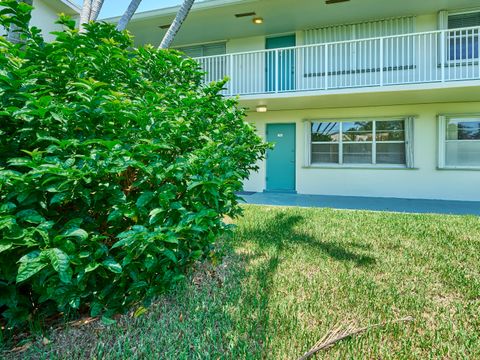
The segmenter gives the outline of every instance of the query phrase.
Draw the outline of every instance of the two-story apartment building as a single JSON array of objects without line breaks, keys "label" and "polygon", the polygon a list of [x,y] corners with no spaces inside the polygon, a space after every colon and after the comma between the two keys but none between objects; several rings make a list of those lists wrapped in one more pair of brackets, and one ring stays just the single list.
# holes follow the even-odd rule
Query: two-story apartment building
[{"label": "two-story apartment building", "polygon": [[[255,125],[259,134],[276,145],[243,187],[249,191],[295,192],[306,194],[345,195],[437,199],[480,200],[480,3],[476,0],[410,0],[396,1],[374,0],[212,0],[197,3],[177,36],[175,46],[198,60],[205,71],[208,82],[230,77],[224,96],[239,96],[240,105],[248,109],[248,121]],[[177,8],[168,8],[136,14],[129,27],[138,44],[158,44],[175,15]]]}]

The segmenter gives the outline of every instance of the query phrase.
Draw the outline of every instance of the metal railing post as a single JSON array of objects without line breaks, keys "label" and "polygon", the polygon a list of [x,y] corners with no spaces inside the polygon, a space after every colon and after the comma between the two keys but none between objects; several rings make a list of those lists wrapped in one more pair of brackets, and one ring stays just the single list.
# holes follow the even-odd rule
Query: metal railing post
[{"label": "metal railing post", "polygon": [[230,90],[229,92],[231,96],[233,95],[234,91],[233,86],[234,82],[233,71],[234,71],[233,64],[233,54],[230,54],[229,57],[229,70],[230,86]]},{"label": "metal railing post", "polygon": [[325,44],[324,47],[325,47],[324,56],[324,68],[325,86],[325,90],[328,90],[328,84],[329,78],[328,71],[329,65],[328,61],[329,59],[328,48],[328,44]]},{"label": "metal railing post", "polygon": [[279,89],[279,63],[278,65],[279,59],[279,50],[277,49],[275,49],[275,87],[275,93],[278,93]]},{"label": "metal railing post", "polygon": [[441,33],[440,40],[441,42],[440,47],[440,51],[441,71],[441,81],[444,82],[445,80],[445,69],[446,53],[445,49],[446,45],[446,39],[445,34],[446,36],[446,32],[444,29]]},{"label": "metal railing post", "polygon": [[384,78],[384,49],[383,38],[380,38],[380,44],[379,48],[380,56],[380,81],[379,86],[383,86],[384,81],[383,76]]}]

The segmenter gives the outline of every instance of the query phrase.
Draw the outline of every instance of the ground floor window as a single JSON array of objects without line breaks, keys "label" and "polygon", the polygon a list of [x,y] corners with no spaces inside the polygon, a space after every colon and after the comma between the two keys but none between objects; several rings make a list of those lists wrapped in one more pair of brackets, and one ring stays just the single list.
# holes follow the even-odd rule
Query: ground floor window
[{"label": "ground floor window", "polygon": [[334,120],[308,121],[307,141],[309,145],[308,154],[308,165],[386,165],[413,167],[413,152],[411,151],[413,131],[413,118],[388,119]]},{"label": "ground floor window", "polygon": [[440,162],[439,166],[447,168],[480,168],[480,114],[478,115],[442,116],[440,116],[440,152],[439,156]]}]

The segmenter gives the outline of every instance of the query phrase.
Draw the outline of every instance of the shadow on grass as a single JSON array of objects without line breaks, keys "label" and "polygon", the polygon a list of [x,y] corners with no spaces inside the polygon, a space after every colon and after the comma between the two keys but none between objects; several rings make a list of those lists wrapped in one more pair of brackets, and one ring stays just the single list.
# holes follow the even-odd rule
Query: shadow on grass
[{"label": "shadow on grass", "polygon": [[[327,255],[335,260],[353,262],[358,266],[367,266],[375,264],[376,261],[374,257],[353,252],[335,242],[323,240],[297,231],[295,226],[307,220],[302,216],[298,215],[291,215],[284,213],[277,214],[260,229],[256,228],[247,229],[241,232],[241,237],[257,244],[261,250],[273,249],[280,254],[287,249],[299,245],[314,251],[318,251]],[[356,247],[362,249],[368,249],[369,247],[365,245],[353,243],[349,243],[348,246]]]},{"label": "shadow on grass", "polygon": [[[334,242],[320,239],[299,231],[296,227],[306,220],[303,216],[283,213],[277,213],[260,226],[237,229],[236,239],[240,242],[250,242],[256,246],[256,256],[250,256],[245,259],[247,263],[254,261],[259,263],[255,265],[255,270],[242,272],[241,277],[248,278],[248,282],[257,284],[256,288],[249,289],[244,298],[249,300],[244,305],[244,311],[248,310],[249,315],[254,315],[254,319],[248,332],[250,336],[257,337],[256,341],[262,345],[262,352],[260,358],[268,357],[264,351],[268,348],[269,334],[277,330],[271,328],[269,316],[270,312],[269,304],[273,288],[273,279],[282,262],[292,249],[299,246],[307,251],[319,252],[325,254],[336,261],[351,262],[360,267],[368,267],[376,263],[375,257],[355,253]],[[368,250],[368,246],[358,245],[350,243],[346,245]],[[241,283],[247,282],[241,279]],[[259,261],[260,256],[263,261]]]},{"label": "shadow on grass", "polygon": [[[270,340],[278,331],[274,326],[274,307],[270,304],[275,295],[274,277],[286,259],[299,251],[308,251],[314,254],[324,254],[334,260],[364,267],[376,263],[373,257],[359,254],[336,243],[302,231],[302,227],[308,219],[296,213],[275,212],[266,215],[263,222],[244,221],[237,229],[232,242],[226,241],[223,245],[225,256],[221,264],[215,267],[208,263],[200,264],[199,268],[189,279],[170,294],[160,297],[144,316],[137,318],[123,316],[118,325],[104,328],[99,324],[79,329],[69,329],[49,335],[52,344],[47,347],[39,340],[27,353],[19,354],[22,358],[90,358],[96,357],[108,359],[125,358],[157,358],[168,359],[199,358],[256,359],[269,358]],[[347,243],[346,247],[357,249],[355,245]]]}]

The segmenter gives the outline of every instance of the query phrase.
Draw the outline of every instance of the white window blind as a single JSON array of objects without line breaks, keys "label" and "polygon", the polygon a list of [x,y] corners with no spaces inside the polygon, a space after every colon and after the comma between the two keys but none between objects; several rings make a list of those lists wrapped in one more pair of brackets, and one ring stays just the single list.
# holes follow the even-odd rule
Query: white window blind
[{"label": "white window blind", "polygon": [[473,12],[457,14],[453,14],[448,16],[448,29],[455,29],[469,27],[480,26],[480,11],[476,11],[478,12]]},{"label": "white window blind", "polygon": [[305,44],[307,45],[361,39],[406,34],[415,32],[415,16],[410,16],[408,17],[401,17],[385,19],[374,21],[350,24],[328,26],[315,29],[305,30],[304,33]]},{"label": "white window blind", "polygon": [[415,168],[414,153],[414,125],[415,117],[411,116],[405,118],[405,152],[406,168]]},{"label": "white window blind", "polygon": [[204,44],[177,48],[177,50],[185,53],[189,57],[195,58],[199,57],[219,55],[222,55],[226,53],[226,45],[224,41],[220,43]]},{"label": "white window blind", "polygon": [[[408,16],[353,24],[337,25],[305,30],[304,37],[306,45],[321,44],[331,44],[328,48],[328,74],[333,75],[338,75],[354,73],[374,73],[379,71],[379,64],[383,64],[384,70],[391,71],[411,69],[415,66],[415,43],[403,37],[392,37],[381,40],[377,38],[382,37],[406,34],[415,32],[416,17]],[[305,59],[305,74],[315,73],[315,66],[310,59]],[[342,41],[360,40],[353,42],[341,42]],[[326,51],[323,48],[317,51]]]}]

